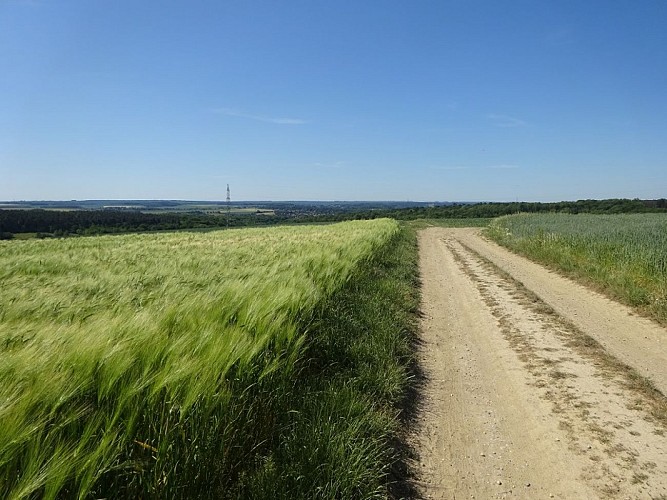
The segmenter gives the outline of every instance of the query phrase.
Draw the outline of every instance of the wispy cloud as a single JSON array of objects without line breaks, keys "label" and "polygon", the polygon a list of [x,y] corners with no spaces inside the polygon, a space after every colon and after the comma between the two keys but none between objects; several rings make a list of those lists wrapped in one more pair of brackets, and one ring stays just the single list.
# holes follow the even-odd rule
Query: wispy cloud
[{"label": "wispy cloud", "polygon": [[469,168],[470,167],[464,166],[432,166],[431,168],[435,170],[444,170],[448,171],[461,170],[465,170]]},{"label": "wispy cloud", "polygon": [[343,167],[346,163],[342,161],[335,161],[337,162],[329,163],[315,162],[313,165],[318,168],[329,169],[337,169]]},{"label": "wispy cloud", "polygon": [[506,115],[496,114],[488,114],[487,117],[496,127],[506,128],[510,128],[526,126],[527,124],[525,121],[518,118]]},{"label": "wispy cloud", "polygon": [[227,116],[244,118],[267,123],[286,125],[299,125],[307,123],[307,120],[287,117],[275,117],[250,113],[243,111],[227,108],[217,108],[213,110],[215,113],[222,114]]},{"label": "wispy cloud", "polygon": [[496,165],[476,166],[431,166],[430,168],[434,170],[454,171],[461,170],[472,170],[495,169],[517,169],[522,168],[518,165],[512,164],[494,164]]}]

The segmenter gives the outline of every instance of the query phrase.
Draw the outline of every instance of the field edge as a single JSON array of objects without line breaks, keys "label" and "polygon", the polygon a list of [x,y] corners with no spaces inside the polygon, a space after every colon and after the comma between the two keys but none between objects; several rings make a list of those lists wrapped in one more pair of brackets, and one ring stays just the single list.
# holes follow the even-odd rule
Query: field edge
[{"label": "field edge", "polygon": [[232,495],[237,498],[403,498],[408,488],[406,458],[411,453],[405,445],[404,426],[410,415],[409,393],[414,374],[414,344],[417,332],[417,315],[419,299],[416,232],[403,225],[400,231],[368,261],[363,263],[351,279],[321,305],[312,323],[298,367],[299,375],[289,399],[293,403],[283,409],[279,435],[274,447],[260,458],[254,471],[241,479]]}]

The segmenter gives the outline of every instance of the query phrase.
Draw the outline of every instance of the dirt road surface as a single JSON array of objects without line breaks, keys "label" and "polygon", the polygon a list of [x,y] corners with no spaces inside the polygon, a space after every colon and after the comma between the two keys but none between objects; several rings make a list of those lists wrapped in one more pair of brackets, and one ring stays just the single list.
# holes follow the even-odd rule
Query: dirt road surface
[{"label": "dirt road surface", "polygon": [[466,498],[667,498],[667,401],[660,391],[667,392],[667,331],[618,304],[481,238],[479,230],[431,228],[420,231],[420,262],[422,285],[422,344],[419,356],[426,378],[423,407],[413,444],[419,455],[416,464],[419,489],[425,498],[461,499]]}]

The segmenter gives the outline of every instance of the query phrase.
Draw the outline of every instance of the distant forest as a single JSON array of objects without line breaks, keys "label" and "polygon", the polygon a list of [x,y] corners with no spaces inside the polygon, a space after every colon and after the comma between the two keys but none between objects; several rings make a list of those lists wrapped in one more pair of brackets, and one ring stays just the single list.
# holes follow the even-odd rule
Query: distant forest
[{"label": "distant forest", "polygon": [[381,208],[367,208],[369,204],[360,209],[359,205],[344,206],[334,209],[330,206],[323,207],[317,203],[286,207],[277,203],[272,215],[254,213],[225,215],[220,213],[212,214],[195,211],[189,212],[172,212],[146,213],[139,211],[123,209],[104,209],[88,210],[0,209],[0,239],[10,239],[17,233],[34,233],[38,237],[60,237],[72,235],[90,235],[115,233],[204,228],[260,226],[290,223],[332,222],[356,219],[370,219],[388,217],[400,220],[457,218],[490,218],[519,212],[534,213],[544,212],[609,214],[626,213],[667,212],[667,200],[609,199],[550,203],[528,202],[496,203],[474,203],[388,208],[379,204]]}]

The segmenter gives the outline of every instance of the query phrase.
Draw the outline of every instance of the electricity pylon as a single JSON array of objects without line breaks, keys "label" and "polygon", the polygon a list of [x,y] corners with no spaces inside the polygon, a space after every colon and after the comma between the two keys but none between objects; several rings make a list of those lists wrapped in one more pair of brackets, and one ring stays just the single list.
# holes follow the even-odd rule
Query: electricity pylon
[{"label": "electricity pylon", "polygon": [[229,184],[227,184],[226,196],[226,200],[227,218],[226,216],[227,227],[229,227],[230,206],[231,204],[230,189]]}]

